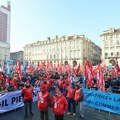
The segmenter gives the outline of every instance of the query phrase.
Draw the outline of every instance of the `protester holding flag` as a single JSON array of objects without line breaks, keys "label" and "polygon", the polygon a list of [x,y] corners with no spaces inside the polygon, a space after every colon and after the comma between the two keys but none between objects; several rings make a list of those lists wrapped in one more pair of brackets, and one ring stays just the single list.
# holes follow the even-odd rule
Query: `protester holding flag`
[{"label": "protester holding flag", "polygon": [[5,80],[0,72],[0,91],[4,90],[5,88]]},{"label": "protester holding flag", "polygon": [[17,81],[16,76],[15,76],[13,77],[12,77],[10,81],[10,85],[14,87],[14,91],[18,89],[18,85],[16,79]]},{"label": "protester holding flag", "polygon": [[88,60],[86,60],[84,72],[84,76],[85,76],[87,80],[86,83],[87,87],[90,88],[92,87],[94,82],[93,83],[94,78],[93,69],[91,65]]}]

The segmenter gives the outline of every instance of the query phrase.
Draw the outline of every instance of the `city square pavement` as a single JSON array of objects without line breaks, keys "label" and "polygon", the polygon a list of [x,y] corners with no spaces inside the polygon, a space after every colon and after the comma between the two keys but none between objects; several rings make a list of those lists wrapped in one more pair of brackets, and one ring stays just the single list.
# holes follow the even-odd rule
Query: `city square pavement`
[{"label": "city square pavement", "polygon": [[[100,111],[99,110],[87,107],[85,107],[85,116],[86,116],[85,120],[120,120],[120,115],[116,115],[111,113]],[[0,114],[0,120],[23,120],[24,114],[24,107],[18,109],[2,114]],[[37,107],[37,103],[33,103],[33,110],[34,116],[32,117],[29,116],[26,120],[41,120],[40,118],[40,114]],[[65,119],[63,120],[82,120],[81,118],[76,116],[77,117],[75,117],[71,115],[66,115],[65,113]],[[49,114],[49,120],[54,120],[54,115],[50,107]]]}]

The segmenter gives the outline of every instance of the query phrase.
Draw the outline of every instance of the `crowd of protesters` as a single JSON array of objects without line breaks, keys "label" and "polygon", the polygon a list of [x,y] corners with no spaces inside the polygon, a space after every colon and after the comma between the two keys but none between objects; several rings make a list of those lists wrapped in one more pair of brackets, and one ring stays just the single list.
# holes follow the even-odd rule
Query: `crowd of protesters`
[{"label": "crowd of protesters", "polygon": [[[39,86],[39,84],[43,79],[45,77],[50,78],[52,82],[56,80],[61,79],[62,79],[63,76],[60,75],[65,75],[66,78],[66,76],[70,79],[70,83],[71,81],[75,82],[79,82],[83,83],[83,87],[85,88],[99,90],[104,92],[108,92],[119,93],[120,89],[120,72],[118,63],[113,67],[109,69],[105,66],[103,68],[103,66],[99,64],[99,65],[93,68],[90,64],[89,61],[86,61],[86,63],[85,67],[81,67],[79,64],[77,67],[71,67],[70,65],[66,65],[60,64],[56,66],[56,67],[50,64],[49,65],[44,63],[38,65],[33,67],[32,64],[29,65],[27,71],[26,69],[26,73],[23,73],[23,71],[21,71],[21,67],[19,59],[16,66],[16,68],[12,69],[10,74],[8,75],[4,67],[0,73],[0,91],[10,91],[23,89],[21,88],[24,87],[25,82],[29,79],[32,86]],[[54,83],[50,84],[52,85]]]},{"label": "crowd of protesters", "polygon": [[25,87],[22,90],[22,95],[24,100],[25,108],[25,117],[23,118],[27,118],[28,116],[28,104],[29,106],[29,112],[30,116],[33,116],[32,107],[32,99],[33,89],[30,84],[30,83],[35,87],[40,87],[40,91],[38,94],[38,108],[40,112],[40,116],[41,120],[48,120],[49,116],[48,111],[50,110],[47,108],[51,107],[55,115],[55,120],[64,120],[64,115],[65,111],[68,115],[71,115],[76,116],[76,111],[77,107],[79,110],[79,114],[84,120],[84,107],[83,109],[84,94],[82,88],[82,79],[72,83],[67,73],[58,74],[57,70],[53,71],[49,71],[47,74],[44,69],[41,69],[38,76],[34,74],[35,75],[28,76],[25,83]]},{"label": "crowd of protesters", "polygon": [[64,118],[64,114],[66,111],[68,115],[71,115],[76,116],[76,109],[78,109],[79,113],[79,114],[83,119],[84,117],[84,111],[83,102],[85,99],[83,88],[98,90],[105,92],[110,92],[119,93],[120,89],[120,77],[118,63],[116,68],[116,66],[111,69],[109,69],[102,64],[100,64],[96,67],[94,68],[90,65],[89,61],[86,61],[86,64],[84,68],[79,65],[76,67],[72,67],[72,69],[71,69],[70,65],[62,65],[62,64],[55,67],[50,64],[49,65],[44,63],[36,66],[38,67],[33,67],[32,64],[29,65],[25,75],[21,70],[20,66],[20,62],[18,59],[17,65],[15,70],[11,71],[11,74],[7,75],[5,70],[1,71],[0,76],[0,91],[4,91],[7,92],[11,91],[22,90],[23,102],[24,100],[25,108],[25,115],[24,119],[28,117],[28,104],[29,106],[29,113],[32,117],[33,116],[32,107],[32,101],[33,87],[37,87],[41,89],[38,95],[38,107],[40,111],[41,119],[42,120],[48,120],[49,116],[48,113],[49,107],[52,107],[53,111],[55,115],[55,120],[63,120]]}]

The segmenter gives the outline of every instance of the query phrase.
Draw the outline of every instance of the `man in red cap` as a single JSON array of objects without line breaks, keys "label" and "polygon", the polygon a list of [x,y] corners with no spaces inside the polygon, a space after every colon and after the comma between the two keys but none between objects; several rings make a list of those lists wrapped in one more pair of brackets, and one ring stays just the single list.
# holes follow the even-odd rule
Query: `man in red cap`
[{"label": "man in red cap", "polygon": [[50,101],[50,95],[46,88],[46,86],[42,86],[41,89],[41,90],[38,94],[38,107],[40,111],[40,116],[41,114],[40,118],[41,116],[41,120],[48,120],[48,108]]},{"label": "man in red cap", "polygon": [[17,90],[18,89],[18,85],[16,79],[16,77],[13,77],[10,81],[10,85],[14,87],[14,90]]},{"label": "man in red cap", "polygon": [[53,111],[55,114],[55,120],[64,120],[64,114],[66,110],[67,112],[68,107],[68,103],[65,97],[64,97],[59,89],[56,90],[56,94],[53,98],[53,102],[52,100],[53,104],[52,102],[53,107],[52,105],[53,109]]},{"label": "man in red cap", "polygon": [[5,87],[5,80],[2,75],[1,73],[0,76],[0,91],[2,91]]},{"label": "man in red cap", "polygon": [[27,81],[24,88],[22,89],[22,93],[21,93],[23,97],[23,101],[25,106],[25,115],[24,119],[26,119],[28,116],[28,103],[29,105],[29,112],[31,116],[33,116],[32,109],[33,93],[33,88],[30,84],[29,81]]}]

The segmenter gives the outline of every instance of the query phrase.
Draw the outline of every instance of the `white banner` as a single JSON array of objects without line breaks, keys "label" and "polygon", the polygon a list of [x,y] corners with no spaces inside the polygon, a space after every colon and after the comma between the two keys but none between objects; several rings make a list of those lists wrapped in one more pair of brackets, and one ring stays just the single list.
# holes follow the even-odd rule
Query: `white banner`
[{"label": "white banner", "polygon": [[[10,92],[3,94],[5,95],[0,96],[0,114],[8,111],[13,110],[20,107],[24,106],[23,99],[22,101],[21,91],[13,91],[15,92]],[[41,90],[38,88],[34,88],[34,92],[35,94],[33,96],[33,101],[37,101],[38,97],[38,92]]]}]

